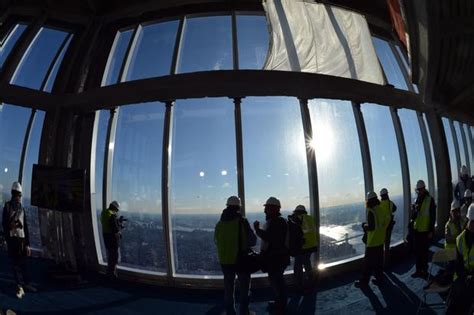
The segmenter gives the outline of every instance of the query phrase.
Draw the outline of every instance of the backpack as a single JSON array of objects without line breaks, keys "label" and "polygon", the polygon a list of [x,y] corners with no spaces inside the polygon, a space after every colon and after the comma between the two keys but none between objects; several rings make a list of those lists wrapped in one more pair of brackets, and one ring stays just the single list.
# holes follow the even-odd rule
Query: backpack
[{"label": "backpack", "polygon": [[304,244],[304,234],[301,226],[302,224],[301,220],[295,215],[289,215],[288,218],[288,247],[290,256],[294,257],[299,255],[302,253],[302,249]]}]

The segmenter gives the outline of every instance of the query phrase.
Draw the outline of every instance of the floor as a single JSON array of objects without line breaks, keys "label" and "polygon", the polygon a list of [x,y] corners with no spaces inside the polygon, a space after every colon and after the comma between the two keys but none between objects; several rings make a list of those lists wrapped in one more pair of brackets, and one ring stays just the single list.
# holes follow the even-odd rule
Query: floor
[{"label": "floor", "polygon": [[[40,290],[36,293],[27,293],[23,299],[19,300],[15,297],[15,287],[8,258],[4,252],[0,252],[0,305],[1,310],[11,309],[20,314],[45,314],[52,315],[59,314],[176,314],[222,314],[222,291],[202,291],[164,288],[127,282],[120,282],[115,285],[108,285],[99,275],[90,275],[82,284],[73,286],[49,280],[47,272],[52,262],[43,259],[31,258],[28,263],[35,284]],[[318,286],[318,290],[313,294],[302,297],[291,294],[289,301],[289,314],[405,314],[416,314],[422,295],[422,291],[425,281],[421,279],[413,279],[409,276],[413,271],[413,260],[409,259],[396,265],[386,274],[389,283],[379,288],[371,283],[369,290],[362,291],[354,287],[353,283],[357,278],[359,273],[355,272],[326,279]],[[256,290],[252,295],[251,309],[258,314],[267,314],[266,305],[271,298],[270,290]],[[443,307],[437,309],[429,308],[421,311],[420,314],[443,314]],[[432,303],[440,303],[443,299],[437,294],[429,294],[427,302]]]}]

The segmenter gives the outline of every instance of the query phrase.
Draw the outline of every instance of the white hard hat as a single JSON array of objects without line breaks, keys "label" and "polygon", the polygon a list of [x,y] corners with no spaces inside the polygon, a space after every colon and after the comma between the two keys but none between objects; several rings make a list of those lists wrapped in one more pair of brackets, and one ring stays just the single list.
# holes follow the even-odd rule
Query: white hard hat
[{"label": "white hard hat", "polygon": [[238,206],[240,207],[241,205],[241,201],[239,197],[237,196],[230,196],[227,200],[226,205],[229,206]]},{"label": "white hard hat", "polygon": [[383,195],[388,195],[388,190],[386,188],[382,188],[380,191],[380,195],[382,196]]},{"label": "white hard hat", "polygon": [[14,191],[16,191],[22,193],[22,187],[20,183],[18,182],[13,182],[11,190]]},{"label": "white hard hat", "polygon": [[451,204],[451,208],[450,210],[458,209],[460,208],[460,204],[458,200],[456,198]]},{"label": "white hard hat", "polygon": [[471,204],[468,209],[467,215],[467,219],[470,221],[474,221],[474,204]]},{"label": "white hard hat", "polygon": [[277,198],[273,197],[269,197],[264,205],[264,206],[271,205],[281,207],[280,201]]},{"label": "white hard hat", "polygon": [[472,198],[472,193],[470,189],[466,189],[464,194],[464,198]]},{"label": "white hard hat", "polygon": [[366,201],[367,200],[374,198],[377,198],[377,194],[373,191],[371,191],[367,193]]},{"label": "white hard hat", "polygon": [[469,175],[469,173],[468,169],[466,165],[463,165],[460,170],[461,175]]},{"label": "white hard hat", "polygon": [[113,201],[109,204],[118,210],[120,209],[120,206],[119,202],[114,200],[115,201]]},{"label": "white hard hat", "polygon": [[422,180],[418,180],[416,185],[416,189],[419,189],[427,187],[425,186],[425,182]]},{"label": "white hard hat", "polygon": [[305,206],[303,205],[298,205],[295,209],[294,211],[306,211]]}]

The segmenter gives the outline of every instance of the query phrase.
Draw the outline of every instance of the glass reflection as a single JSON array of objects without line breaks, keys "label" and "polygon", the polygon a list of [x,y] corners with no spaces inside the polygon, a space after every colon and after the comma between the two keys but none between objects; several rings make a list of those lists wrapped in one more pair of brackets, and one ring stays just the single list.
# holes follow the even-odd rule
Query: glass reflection
[{"label": "glass reflection", "polygon": [[114,43],[109,55],[102,83],[102,86],[105,86],[118,83],[120,79],[119,76],[121,75],[122,67],[124,60],[133,32],[133,30],[126,30],[117,32]]},{"label": "glass reflection", "polygon": [[360,224],[365,221],[364,190],[364,178],[359,140],[351,102],[347,101],[327,100],[310,100],[309,106],[313,131],[313,146],[316,152],[320,209],[320,221],[321,247],[320,256],[322,264],[353,257],[364,253],[365,247],[362,241],[363,232]]},{"label": "glass reflection", "polygon": [[253,16],[237,15],[237,29],[239,64],[239,69],[262,69],[267,56],[269,43],[269,35],[265,16],[259,16],[257,15]]},{"label": "glass reflection", "polygon": [[17,24],[8,34],[4,39],[0,41],[0,71],[2,68],[4,63],[18,40],[23,33],[27,26],[28,25],[21,24]]},{"label": "glass reflection", "polygon": [[406,81],[390,46],[388,42],[373,36],[373,41],[376,52],[384,71],[386,77],[389,83],[393,85],[399,89],[408,90],[407,86]]},{"label": "glass reflection", "polygon": [[456,183],[458,179],[459,169],[457,163],[456,153],[454,145],[453,136],[448,119],[444,117],[442,117],[442,121],[446,138],[448,148],[450,164],[451,169],[452,183],[454,184]]},{"label": "glass reflection", "polygon": [[461,133],[461,129],[460,124],[458,121],[453,121],[453,123],[455,130],[457,140],[460,154],[461,164],[462,165],[467,165],[465,148],[463,138]]}]

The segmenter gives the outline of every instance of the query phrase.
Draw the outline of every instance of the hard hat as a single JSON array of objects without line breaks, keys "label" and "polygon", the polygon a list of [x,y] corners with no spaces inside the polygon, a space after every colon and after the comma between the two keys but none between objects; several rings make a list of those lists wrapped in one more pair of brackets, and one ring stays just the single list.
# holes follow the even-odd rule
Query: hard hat
[{"label": "hard hat", "polygon": [[418,180],[416,185],[416,189],[426,188],[425,187],[425,182],[422,180]]},{"label": "hard hat", "polygon": [[297,212],[297,211],[304,212],[302,211],[306,212],[305,206],[303,205],[298,205],[295,209],[294,211]]},{"label": "hard hat", "polygon": [[109,204],[115,208],[115,209],[120,210],[120,206],[119,202],[114,200],[115,201],[113,201]]},{"label": "hard hat", "polygon": [[16,191],[22,193],[22,187],[20,183],[18,182],[13,182],[11,190],[14,191]]},{"label": "hard hat", "polygon": [[373,198],[377,198],[377,194],[375,192],[371,191],[367,193],[367,197],[366,200],[372,199]]},{"label": "hard hat", "polygon": [[463,165],[460,170],[461,175],[469,175],[469,173],[468,169],[466,165]]},{"label": "hard hat", "polygon": [[264,205],[264,206],[271,205],[281,207],[280,201],[277,198],[273,197],[269,197]]},{"label": "hard hat", "polygon": [[470,189],[466,189],[464,194],[464,198],[472,198],[472,193]]},{"label": "hard hat", "polygon": [[380,195],[382,196],[383,195],[388,195],[388,190],[386,188],[382,188],[380,191]]},{"label": "hard hat", "polygon": [[240,207],[241,205],[241,201],[239,197],[237,196],[230,196],[227,200],[226,205],[229,206],[238,206]]},{"label": "hard hat", "polygon": [[467,219],[470,221],[474,221],[474,204],[471,204],[468,209],[467,215]]},{"label": "hard hat", "polygon": [[460,204],[458,200],[456,198],[451,204],[451,208],[450,210],[458,209],[460,208]]}]

